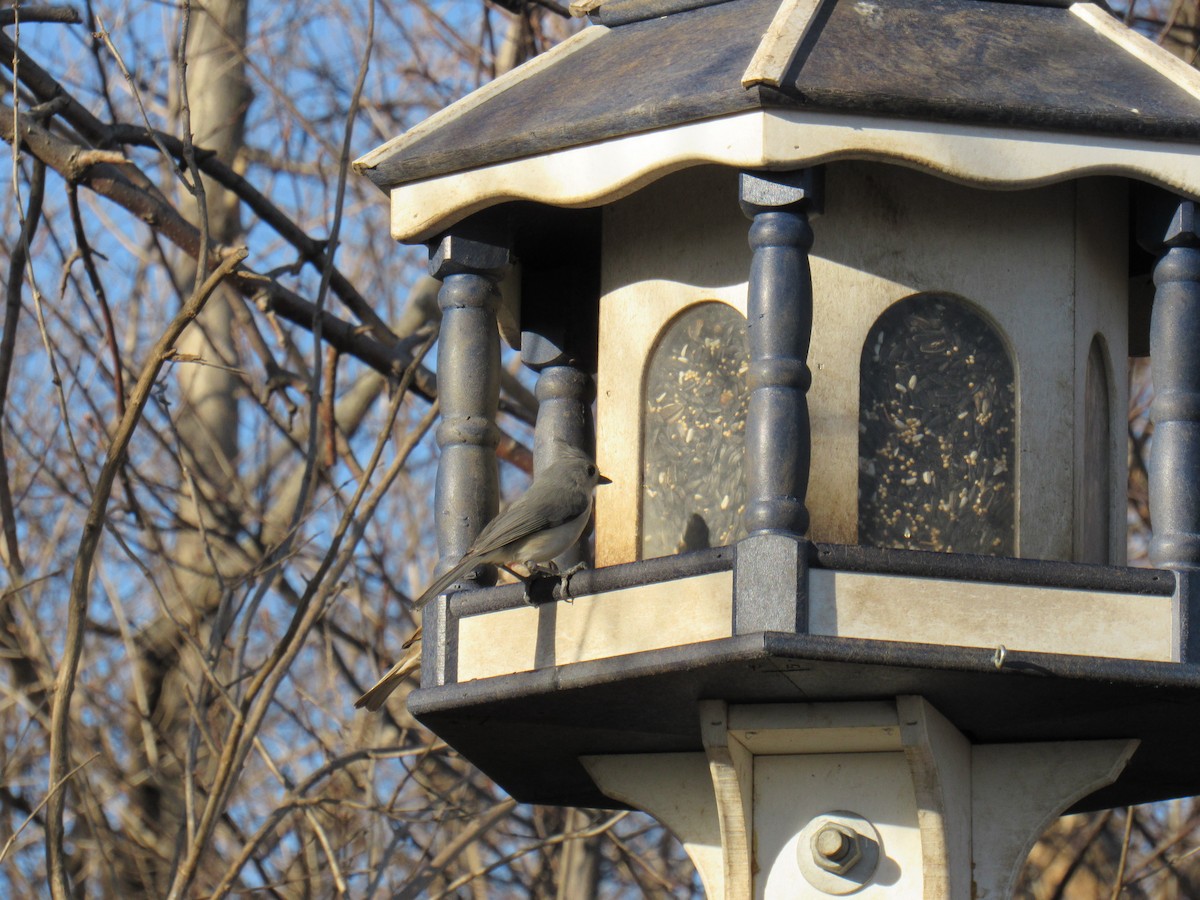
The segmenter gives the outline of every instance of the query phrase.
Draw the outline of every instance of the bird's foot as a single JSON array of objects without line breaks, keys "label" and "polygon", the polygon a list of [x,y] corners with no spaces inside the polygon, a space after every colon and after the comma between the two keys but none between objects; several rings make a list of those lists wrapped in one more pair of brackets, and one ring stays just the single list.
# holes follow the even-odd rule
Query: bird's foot
[{"label": "bird's foot", "polygon": [[588,568],[587,563],[582,560],[559,574],[559,579],[561,587],[561,594],[564,600],[571,603],[575,599],[570,590],[570,582],[573,575],[582,570]]},{"label": "bird's foot", "polygon": [[543,564],[528,562],[525,566],[529,572],[528,577],[520,578],[524,585],[523,599],[528,604],[536,607],[548,603],[554,602],[553,585],[558,581],[557,568],[553,563]]}]

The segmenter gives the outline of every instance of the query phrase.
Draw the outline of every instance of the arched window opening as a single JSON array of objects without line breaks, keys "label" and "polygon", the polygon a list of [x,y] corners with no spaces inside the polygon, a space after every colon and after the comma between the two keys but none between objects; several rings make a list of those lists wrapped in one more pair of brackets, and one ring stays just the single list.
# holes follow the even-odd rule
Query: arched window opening
[{"label": "arched window opening", "polygon": [[860,357],[858,543],[880,547],[1010,556],[1015,552],[1014,478],[1016,417],[1014,367],[1001,337],[988,321],[960,298],[920,293],[895,303],[881,314],[868,334]]},{"label": "arched window opening", "polygon": [[723,302],[705,302],[682,311],[665,327],[648,365],[644,388],[643,476],[640,557],[650,558],[733,543],[744,536],[743,517],[745,506],[744,449],[747,391],[748,348],[743,315]]}]

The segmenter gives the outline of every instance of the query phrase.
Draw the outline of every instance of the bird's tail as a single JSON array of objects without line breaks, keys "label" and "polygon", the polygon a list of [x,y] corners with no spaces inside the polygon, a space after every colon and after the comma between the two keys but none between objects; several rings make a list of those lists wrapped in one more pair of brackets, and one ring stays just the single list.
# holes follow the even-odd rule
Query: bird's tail
[{"label": "bird's tail", "polygon": [[418,638],[414,647],[411,642],[405,646],[410,648],[392,668],[371,688],[355,701],[355,708],[366,708],[371,711],[378,711],[393,691],[399,686],[408,675],[420,666],[421,646]]},{"label": "bird's tail", "polygon": [[478,558],[473,555],[469,555],[445,573],[439,577],[414,601],[413,606],[415,610],[420,610],[431,600],[442,593],[448,587],[480,563]]},{"label": "bird's tail", "polygon": [[[366,708],[371,711],[376,711],[381,708],[388,697],[419,664],[420,656],[420,644],[407,653],[371,688],[355,701],[355,708]],[[413,603],[414,609],[419,610],[479,563],[478,557],[468,556],[434,581]],[[404,648],[408,647],[415,642],[411,638]]]}]

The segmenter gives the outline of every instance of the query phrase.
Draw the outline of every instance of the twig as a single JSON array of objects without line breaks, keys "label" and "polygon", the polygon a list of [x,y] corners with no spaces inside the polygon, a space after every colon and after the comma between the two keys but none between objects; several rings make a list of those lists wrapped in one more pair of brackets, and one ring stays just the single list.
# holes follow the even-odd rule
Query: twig
[{"label": "twig", "polygon": [[115,400],[118,419],[124,416],[125,406],[123,368],[116,340],[114,321],[103,284],[96,268],[92,251],[85,232],[78,202],[77,189],[75,183],[68,183],[68,204],[77,247],[91,286],[99,304],[105,329],[105,337],[112,361]]},{"label": "twig", "polygon": [[540,6],[564,18],[571,19],[571,14],[569,8],[565,7],[554,0],[529,0],[530,4]]},{"label": "twig", "polygon": [[[1200,845],[1175,857],[1168,857],[1167,853],[1189,837],[1200,825],[1200,816],[1194,815],[1172,835],[1160,842],[1140,863],[1140,867],[1129,876],[1128,883],[1133,884],[1167,869],[1173,869],[1177,863],[1200,851]],[[1164,865],[1152,868],[1152,864],[1160,858],[1164,860]]]},{"label": "twig", "polygon": [[506,798],[481,815],[474,818],[469,825],[419,871],[413,874],[409,881],[396,895],[396,900],[412,900],[423,895],[434,879],[452,863],[468,846],[493,827],[516,807],[516,801],[511,798]]},{"label": "twig", "polygon": [[[322,563],[322,568],[309,582],[309,589],[298,600],[292,624],[274,659],[263,666],[256,681],[266,684],[262,690],[248,692],[248,701],[260,693],[259,704],[245,720],[254,720],[242,730],[253,734],[265,713],[266,705],[298,649],[303,637],[317,618],[309,613],[315,609],[318,615],[323,608],[321,603],[314,604],[313,599],[319,592],[323,598],[330,593],[348,562],[359,539],[378,503],[403,467],[416,444],[432,424],[436,411],[435,405],[410,433],[394,459],[380,486],[376,490],[359,520],[345,549],[338,554],[341,527]],[[226,765],[226,759],[237,759],[230,751],[236,742],[231,738],[222,757],[222,765],[213,783],[219,784],[223,772],[236,772],[239,766]],[[229,891],[236,872],[231,869],[213,894],[213,898],[219,898]],[[352,516],[366,483],[365,478],[342,520],[342,525],[348,525],[348,516]],[[377,454],[366,467],[366,477],[370,476],[378,462]],[[381,449],[391,427],[382,430],[377,449]],[[327,566],[336,554],[336,564]],[[316,772],[308,781],[315,780]]]},{"label": "twig", "polygon": [[[67,768],[69,751],[68,729],[70,706],[82,652],[92,565],[106,521],[106,508],[118,469],[142,415],[166,356],[184,330],[197,316],[215,289],[248,253],[243,247],[227,257],[192,295],[152,348],[131,396],[129,405],[114,434],[94,490],[77,553],[69,600],[63,656],[56,679],[51,721],[48,782],[52,785],[58,784]],[[57,791],[49,803],[46,830],[47,865],[53,900],[70,900],[71,892],[64,851],[64,795]]]},{"label": "twig", "polygon": [[[324,600],[330,595],[380,501],[405,464],[416,444],[432,424],[438,408],[435,403],[401,447],[357,520],[355,516],[388,437],[390,427],[382,429],[366,473],[344,511],[327,550],[296,607],[286,633],[252,680],[236,713],[229,725],[226,741],[214,774],[196,835],[176,873],[168,896],[173,899],[185,896],[197,871],[199,862],[251,745],[247,738],[256,735],[277,689],[309,632],[324,611]],[[419,360],[415,360],[402,380],[393,400],[392,417],[397,412]],[[263,578],[264,585],[273,579]]]},{"label": "twig", "polygon": [[24,271],[28,259],[31,241],[40,220],[44,196],[46,165],[39,160],[34,160],[28,205],[17,242],[13,248],[8,273],[3,334],[0,338],[0,518],[3,522],[5,562],[9,569],[11,582],[17,583],[24,577],[24,568],[21,558],[8,470],[9,456],[4,444],[4,429],[3,418],[7,403],[8,390],[15,350],[16,335],[21,306]]},{"label": "twig", "polygon": [[308,505],[308,500],[315,485],[318,466],[322,385],[321,345],[324,306],[329,290],[344,212],[346,183],[350,162],[350,152],[354,124],[361,98],[373,49],[375,16],[375,0],[369,0],[367,42],[347,112],[341,149],[332,222],[310,328],[314,338],[314,358],[310,373],[312,402],[310,406],[308,439],[306,451],[304,472],[293,512],[292,529],[297,528]]},{"label": "twig", "polygon": [[99,93],[103,97],[106,109],[111,121],[117,121],[117,113],[111,94],[108,73],[101,57],[101,42],[97,36],[98,28],[92,0],[85,0],[85,16],[84,23],[91,36],[89,47],[99,83]]},{"label": "twig", "polygon": [[[610,831],[606,836],[615,845],[625,861],[631,873],[635,871],[632,863],[636,863],[637,867],[641,868],[648,877],[658,882],[659,887],[665,890],[669,890],[671,886],[661,873],[655,871],[640,855],[636,853],[623,841],[616,835]],[[634,877],[640,884],[642,879]]]},{"label": "twig", "polygon": [[[9,143],[23,143],[32,154],[69,181],[81,183],[125,209],[193,258],[199,260],[204,244],[201,230],[189,222],[158,191],[147,189],[145,175],[117,154],[101,154],[87,151],[55,134],[29,117],[19,117],[14,131],[8,106],[0,103],[0,120],[8,119],[0,136]],[[361,328],[325,313],[321,317],[323,338],[342,352],[355,357],[393,378],[404,369],[411,356],[401,345],[390,347],[365,335]],[[262,310],[270,309],[289,321],[307,328],[312,328],[315,306],[269,277],[243,267],[237,271],[232,283],[245,296],[257,301]],[[416,384],[419,393],[431,400],[436,391],[434,375],[427,370],[418,373]]]},{"label": "twig", "polygon": [[1110,821],[1112,814],[1112,810],[1106,810],[1095,817],[1084,833],[1081,842],[1067,868],[1063,873],[1051,896],[1050,900],[1062,900],[1067,885],[1083,861],[1084,857],[1094,842]]},{"label": "twig", "polygon": [[[56,135],[29,117],[18,118],[13,110],[13,127],[6,127],[0,137],[11,143],[23,141],[33,154],[69,181],[84,183],[94,191],[122,207],[197,260],[203,244],[201,233],[174,208],[137,168],[118,154],[88,151]],[[370,324],[364,329],[324,312],[319,316],[322,340],[393,379],[411,360],[411,349],[384,328],[389,340],[379,340],[380,329]],[[254,300],[262,311],[272,311],[288,321],[309,329],[313,327],[315,305],[291,291],[274,279],[241,266],[231,283],[242,295]],[[504,434],[498,449],[500,457],[524,470],[531,471],[531,457],[526,447]],[[436,378],[427,368],[418,369],[414,384],[417,393],[429,401],[436,396]],[[520,404],[501,400],[501,410],[532,426],[533,415]],[[344,290],[338,295],[361,318],[379,318],[364,304],[350,303]],[[324,268],[335,290],[345,279],[331,266]],[[196,164],[206,171],[211,166],[201,154]],[[22,59],[23,78],[34,64]],[[0,120],[8,113],[4,105],[0,103]],[[8,39],[0,33],[0,52]],[[39,87],[48,91],[49,87],[39,82]],[[292,240],[298,230],[293,224]],[[75,109],[74,100],[67,109]]]},{"label": "twig", "polygon": [[[95,16],[96,30],[94,37],[99,38],[112,56],[125,80],[130,93],[136,104],[144,122],[148,133],[163,155],[169,157],[170,155],[163,143],[156,137],[137,86],[120,53],[112,41],[108,30],[99,16]],[[190,132],[186,88],[181,85],[182,113],[185,125],[184,154],[186,159],[190,141]],[[194,182],[189,182],[184,171],[176,168],[182,182],[189,193],[197,193]],[[185,2],[183,18],[183,40],[186,41],[188,10],[188,6]],[[181,64],[180,82],[184,81],[185,64]]]},{"label": "twig", "polygon": [[335,410],[337,372],[339,355],[334,347],[329,347],[326,352],[325,367],[325,388],[320,399],[320,416],[323,433],[323,456],[322,463],[325,468],[332,469],[337,463],[337,424]]},{"label": "twig", "polygon": [[460,887],[499,868],[506,867],[519,858],[540,849],[544,849],[575,840],[585,840],[608,833],[623,819],[629,815],[627,811],[615,813],[607,819],[591,827],[550,837],[531,845],[512,852],[491,863],[482,869],[470,871],[446,886],[444,890],[436,896],[440,898],[450,895]]},{"label": "twig", "polygon": [[[364,87],[373,45],[375,14],[374,0],[370,0],[368,7],[369,14],[367,44],[351,99],[344,129],[333,218],[316,302],[312,307],[309,327],[314,337],[314,361],[310,371],[311,382],[310,393],[309,428],[303,471],[286,536],[271,557],[287,555],[308,505],[308,499],[315,485],[320,437],[320,428],[322,368],[320,356],[325,324],[323,308],[334,270],[334,262],[344,210],[346,180],[348,173],[354,121]],[[273,579],[264,578],[251,602],[247,620],[252,617]],[[406,377],[419,371],[422,353],[406,371]],[[337,426],[334,420],[330,432]],[[360,488],[365,485],[365,480],[360,482]],[[393,418],[398,407],[394,405]],[[424,349],[428,351],[428,340]],[[331,378],[331,399],[333,390]]]},{"label": "twig", "polygon": [[158,768],[158,749],[151,718],[152,714],[149,701],[149,697],[139,660],[140,654],[137,647],[117,589],[105,578],[103,569],[98,569],[97,573],[109,598],[109,603],[114,615],[127,658],[133,663],[130,667],[133,697],[142,737],[146,759],[151,768]]},{"label": "twig", "polygon": [[381,759],[398,758],[422,752],[424,748],[410,749],[399,749],[386,747],[360,749],[333,760],[315,770],[290,791],[289,799],[271,812],[250,837],[243,841],[237,857],[231,861],[211,897],[215,900],[229,893],[242,868],[248,864],[263,841],[279,826],[288,813],[292,812],[312,788],[322,780],[356,762]]},{"label": "twig", "polygon": [[0,863],[2,863],[17,838],[24,829],[49,802],[51,798],[64,788],[67,782],[78,772],[97,758],[101,754],[97,752],[76,766],[54,785],[43,799],[33,808],[0,849]]},{"label": "twig", "polygon": [[1135,812],[1135,807],[1131,805],[1126,807],[1126,819],[1118,866],[1109,900],[1118,900],[1122,889],[1126,868],[1131,835]]},{"label": "twig", "polygon": [[[33,61],[20,55],[11,39],[0,32],[0,64],[7,65],[16,72],[19,59],[19,80],[41,101],[54,101],[62,104],[61,116],[87,140],[99,147],[110,147],[117,144],[164,148],[176,162],[186,163],[186,149],[183,141],[171,134],[124,123],[105,124],[71,96],[62,85]],[[204,173],[233,192],[263,221],[294,247],[303,261],[318,267],[325,252],[325,242],[312,238],[270,200],[212,151],[195,150],[195,163]],[[396,337],[362,295],[340,271],[332,269],[330,285],[343,304],[366,325],[374,336],[388,346],[396,344]]]}]

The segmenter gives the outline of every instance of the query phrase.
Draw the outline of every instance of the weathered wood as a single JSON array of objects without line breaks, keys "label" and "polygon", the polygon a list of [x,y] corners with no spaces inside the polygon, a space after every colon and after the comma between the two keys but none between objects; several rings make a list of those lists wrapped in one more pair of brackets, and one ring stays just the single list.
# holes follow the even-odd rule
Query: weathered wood
[{"label": "weathered wood", "polygon": [[719,819],[713,799],[713,786],[707,756],[703,752],[673,753],[654,753],[581,756],[579,760],[593,782],[607,797],[647,812],[668,828],[678,839],[695,866],[706,896],[712,898],[725,898],[724,864]]},{"label": "weathered wood", "polygon": [[[1151,290],[1147,290],[1145,316],[1141,338],[1134,336],[1133,309],[1138,291],[1131,287],[1130,272],[1150,265],[1130,258],[1131,184],[1117,179],[1088,179],[1075,183],[1074,324],[1075,386],[1074,390],[1075,484],[1073,560],[1123,566],[1127,557],[1126,513],[1129,454],[1127,420],[1129,381],[1125,373],[1133,342],[1140,340],[1148,351]],[[1022,423],[1029,411],[1022,407]]]},{"label": "weathered wood", "polygon": [[[1123,190],[1115,180],[1093,179],[1023,191],[979,191],[902,168],[857,161],[825,168],[826,199],[811,260],[814,292],[814,327],[807,360],[814,381],[806,396],[813,424],[810,477],[805,499],[812,540],[851,544],[858,541],[860,358],[873,323],[896,302],[913,292],[944,291],[985,312],[1020,366],[1016,401],[1022,430],[1007,478],[1020,471],[1016,553],[1023,558],[1074,560],[1084,478],[1080,465],[1045,465],[1045,459],[1082,460],[1065,449],[1077,444],[1082,455],[1084,373],[1091,339],[1099,334],[1110,361],[1123,359],[1128,235]],[[693,304],[717,299],[744,313],[750,255],[744,218],[728,213],[737,174],[713,168],[677,173],[607,208],[602,244],[606,252],[598,405],[602,466],[615,483],[597,492],[597,554],[605,565],[638,559],[642,508],[644,372],[666,327]],[[1125,482],[1124,432],[1115,413],[1127,406],[1128,386],[1108,362],[1110,486]],[[1123,561],[1123,499],[1110,494],[1109,560]],[[1024,222],[1018,232],[1003,224]]]},{"label": "weathered wood", "polygon": [[403,184],[392,188],[392,237],[405,242],[425,241],[449,227],[466,212],[518,197],[549,205],[579,207],[614,203],[656,178],[691,167],[726,166],[737,169],[793,169],[840,160],[872,160],[924,171],[951,181],[991,189],[1031,188],[1103,172],[1155,183],[1187,196],[1200,196],[1200,171],[1195,163],[1195,144],[1127,137],[1099,138],[1084,133],[1013,127],[988,129],[959,122],[921,122],[914,127],[898,127],[896,118],[880,114],[833,113],[807,109],[794,111],[752,110],[629,135]]},{"label": "weathered wood", "polygon": [[973,747],[971,765],[973,883],[978,897],[1013,897],[1018,876],[1039,835],[1055,820],[1083,798],[1089,798],[1118,780],[1140,748],[1137,740],[1108,740],[997,744]]},{"label": "weathered wood", "polygon": [[724,900],[749,900],[754,894],[755,881],[754,838],[754,762],[750,752],[728,731],[728,704],[723,700],[707,699],[698,702],[701,737],[708,759],[720,829],[724,860]]},{"label": "weathered wood", "polygon": [[740,80],[769,30],[781,0],[746,0],[699,8],[603,30],[597,36],[533,74],[489,92],[487,104],[467,103],[410,139],[365,158],[360,170],[382,188],[453,172],[752,109],[814,109],[976,125],[1048,129],[1096,135],[1200,140],[1196,122],[1200,104],[1191,93],[1194,76],[1181,61],[1169,68],[1138,53],[1149,43],[1126,28],[1119,43],[1068,9],[1042,5],[961,0],[895,0],[866,7],[847,2],[822,4],[777,88],[744,89]]},{"label": "weathered wood", "polygon": [[653,19],[727,2],[730,0],[604,0],[604,2],[588,14],[591,20],[611,28],[631,23]]},{"label": "weathered wood", "polygon": [[[710,641],[742,634],[803,631],[777,611],[798,608],[797,598],[807,594],[808,634],[861,641],[894,641],[913,645],[980,648],[994,655],[1001,645],[1000,669],[1022,654],[1039,653],[1163,663],[1176,661],[1190,649],[1177,647],[1176,597],[1100,587],[1065,587],[1051,584],[981,583],[970,580],[813,568],[808,574],[810,586],[799,588],[786,580],[798,567],[785,553],[790,539],[769,534],[739,544],[734,571],[686,572],[651,583],[610,588],[604,578],[620,577],[623,566],[581,573],[572,580],[573,602],[532,607],[519,598],[520,586],[506,586],[456,597],[449,622],[460,659],[455,678],[458,682]],[[759,542],[775,542],[779,602],[738,606],[739,580],[746,562],[741,549]],[[1093,576],[1119,579],[1128,571],[1088,566]],[[998,560],[1000,570],[1013,568],[1010,560]]]},{"label": "weathered wood", "polygon": [[846,638],[995,648],[1002,645],[1009,652],[1041,652],[1165,662],[1178,661],[1179,650],[1175,645],[1175,598],[1168,596],[1153,596],[1042,586],[985,584],[977,582],[812,569],[808,586],[809,634]]}]

